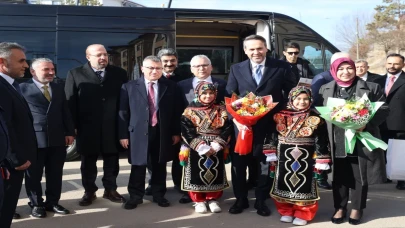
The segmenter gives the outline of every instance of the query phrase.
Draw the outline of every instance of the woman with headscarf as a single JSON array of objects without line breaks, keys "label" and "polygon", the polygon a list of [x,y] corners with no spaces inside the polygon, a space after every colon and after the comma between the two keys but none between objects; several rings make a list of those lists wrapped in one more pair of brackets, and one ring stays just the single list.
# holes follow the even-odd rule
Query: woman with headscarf
[{"label": "woman with headscarf", "polygon": [[[361,223],[361,219],[363,215],[363,209],[366,208],[366,202],[368,189],[368,185],[383,183],[386,178],[386,171],[383,151],[378,148],[370,152],[361,142],[357,141],[354,149],[353,154],[346,154],[344,138],[345,136],[345,130],[327,122],[329,140],[331,144],[331,151],[333,164],[332,169],[332,177],[333,195],[335,212],[331,219],[332,223],[339,224],[343,223],[346,216],[348,200],[349,200],[349,189],[351,189],[351,204],[352,206],[349,221],[350,224],[357,225]],[[371,102],[386,101],[382,88],[377,84],[360,80],[355,75],[356,70],[354,62],[348,58],[338,58],[332,64],[330,70],[334,80],[331,82],[322,86],[319,91],[319,95],[320,99],[316,106],[326,106],[329,97],[345,99],[356,99],[362,97],[365,93]],[[357,131],[367,131],[375,137],[381,138],[378,127],[385,119],[389,111],[386,105],[383,105],[376,113],[374,117],[363,129]]]},{"label": "woman with headscarf", "polygon": [[[198,214],[207,212],[207,203],[211,212],[215,213],[222,212],[217,200],[222,196],[223,189],[229,187],[227,180],[225,169],[225,159],[227,155],[224,150],[228,143],[232,130],[225,107],[221,105],[214,104],[217,96],[217,89],[212,83],[204,82],[200,82],[195,89],[195,98],[185,110],[181,118],[181,127],[182,137],[187,147],[183,146],[180,153],[180,160],[183,166],[182,190],[188,191],[191,198],[195,203],[195,210]],[[189,152],[184,152],[188,148]]]},{"label": "woman with headscarf", "polygon": [[312,94],[310,88],[303,86],[299,86],[292,89],[289,94],[287,107],[280,112],[275,114],[273,118],[276,123],[276,129],[278,133],[268,134],[266,138],[263,152],[267,157],[267,161],[271,161],[271,176],[274,176],[274,183],[270,195],[274,199],[276,207],[281,217],[280,221],[290,223],[291,221],[295,225],[306,225],[308,221],[313,219],[318,209],[318,202],[319,198],[314,169],[325,170],[329,169],[330,155],[326,126],[324,121],[316,114],[310,110],[312,102]]}]

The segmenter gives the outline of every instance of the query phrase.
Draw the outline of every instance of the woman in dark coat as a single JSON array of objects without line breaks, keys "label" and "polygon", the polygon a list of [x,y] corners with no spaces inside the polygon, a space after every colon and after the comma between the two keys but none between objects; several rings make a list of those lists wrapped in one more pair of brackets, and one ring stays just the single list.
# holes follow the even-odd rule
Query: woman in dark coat
[{"label": "woman in dark coat", "polygon": [[[353,154],[346,154],[345,150],[344,135],[344,129],[335,126],[328,122],[327,124],[329,140],[331,144],[331,151],[333,163],[332,169],[333,185],[333,193],[335,212],[331,219],[332,223],[338,224],[343,223],[346,216],[347,206],[349,198],[349,189],[352,189],[351,203],[352,209],[350,214],[349,223],[353,225],[360,224],[363,213],[363,209],[366,208],[366,202],[368,189],[368,185],[382,183],[386,178],[384,155],[384,151],[378,148],[370,152],[361,142],[357,141],[354,150]],[[350,99],[363,96],[365,93],[371,102],[385,101],[385,97],[383,91],[379,85],[374,83],[359,80],[355,73],[356,70],[354,62],[348,58],[339,58],[334,61],[331,66],[331,71],[334,81],[324,85],[320,88],[319,93],[320,100],[315,106],[326,106],[329,97],[345,99]],[[389,111],[386,105],[383,105],[367,125],[357,131],[367,131],[375,137],[380,138],[379,126],[385,119]]]}]

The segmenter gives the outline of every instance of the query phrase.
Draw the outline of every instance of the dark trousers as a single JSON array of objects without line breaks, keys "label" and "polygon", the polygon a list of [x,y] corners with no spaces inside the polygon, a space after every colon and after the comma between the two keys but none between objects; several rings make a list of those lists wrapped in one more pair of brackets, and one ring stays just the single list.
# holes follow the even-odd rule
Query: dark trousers
[{"label": "dark trousers", "polygon": [[[162,163],[159,163],[160,142],[160,138],[159,125],[149,128],[148,137],[148,165],[152,172],[150,183],[152,187],[152,195],[154,199],[158,199],[164,197],[166,190],[166,177],[167,173],[166,168],[166,162]],[[142,199],[145,193],[145,183],[146,171],[147,165],[137,166],[139,165],[131,165],[131,171],[128,186],[128,190],[131,199]]]},{"label": "dark trousers", "polygon": [[[85,191],[90,193],[97,192],[98,188],[95,183],[97,176],[98,171],[96,164],[98,158],[98,154],[93,154],[89,155],[81,155],[81,165],[82,183]],[[111,191],[117,189],[116,179],[119,173],[119,153],[114,153],[108,154],[104,153],[106,154],[102,154],[103,160],[103,168],[104,174],[102,180],[103,185],[106,191]]]},{"label": "dark trousers", "polygon": [[334,205],[335,209],[346,209],[349,199],[349,191],[351,188],[351,199],[352,209],[361,210],[366,208],[366,204],[368,189],[368,185],[362,185],[360,173],[360,169],[358,159],[357,157],[348,157],[344,158],[334,158],[334,177],[332,185],[333,189],[333,193]]},{"label": "dark trousers", "polygon": [[269,175],[269,166],[267,162],[265,162],[266,158],[265,155],[258,157],[252,155],[252,153],[245,155],[240,156],[238,153],[233,152],[231,153],[232,165],[231,173],[232,177],[232,182],[234,194],[237,199],[247,198],[248,194],[246,179],[246,170],[249,164],[253,162],[257,163],[257,186],[255,192],[256,200],[263,201],[267,199],[272,185],[272,180]]},{"label": "dark trousers", "polygon": [[46,196],[46,204],[53,205],[58,204],[60,199],[62,186],[63,171],[63,167],[65,162],[66,156],[66,146],[62,146],[58,147],[38,148],[38,159],[35,165],[29,167],[28,171],[32,175],[25,175],[25,185],[28,196],[32,205],[39,206],[43,206],[42,189],[41,182],[44,168],[45,168],[46,186],[45,194]]},{"label": "dark trousers", "polygon": [[9,180],[5,180],[4,183],[4,198],[3,205],[1,211],[2,212],[0,218],[0,227],[3,228],[8,228],[10,227],[12,222],[13,216],[15,212],[19,197],[22,185],[22,183],[24,176],[24,171],[18,171],[14,169],[9,169],[10,175],[10,176]]},{"label": "dark trousers", "polygon": [[[4,184],[3,175],[0,174],[0,217],[1,215],[1,211],[3,203],[4,195]],[[6,174],[4,171],[4,175],[6,175]],[[3,170],[5,171],[5,169]]]}]

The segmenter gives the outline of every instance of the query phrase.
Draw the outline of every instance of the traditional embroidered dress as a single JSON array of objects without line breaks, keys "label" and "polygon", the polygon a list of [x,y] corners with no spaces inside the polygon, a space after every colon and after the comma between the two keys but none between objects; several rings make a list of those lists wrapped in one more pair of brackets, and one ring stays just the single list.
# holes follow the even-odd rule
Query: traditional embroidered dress
[{"label": "traditional embroidered dress", "polygon": [[[293,105],[293,100],[299,95],[303,93],[307,94],[312,104],[311,92],[309,88],[301,86],[292,89],[289,95],[289,102],[286,109],[274,115],[274,120],[276,123],[277,134],[268,135],[265,142],[264,151],[269,161],[278,161],[278,165],[270,167],[274,174],[274,183],[270,195],[275,200],[277,209],[282,216],[293,216],[308,221],[312,220],[317,210],[319,197],[314,171],[314,167],[325,169],[329,168],[330,154],[326,124],[315,114],[310,111],[310,103],[307,109],[303,110],[297,110]],[[317,166],[314,158],[316,158]]]},{"label": "traditional embroidered dress", "polygon": [[[180,154],[180,161],[183,166],[182,190],[188,191],[191,198],[194,202],[201,202],[218,199],[222,194],[222,190],[229,187],[226,175],[225,166],[225,160],[227,156],[226,149],[231,132],[231,126],[224,106],[214,104],[216,98],[209,104],[203,103],[200,98],[203,92],[209,90],[214,91],[216,96],[217,90],[213,84],[205,82],[201,82],[195,89],[196,97],[192,103],[185,109],[181,119],[181,127],[182,137],[187,146],[182,148]],[[205,155],[211,148],[218,152],[210,156]]]}]

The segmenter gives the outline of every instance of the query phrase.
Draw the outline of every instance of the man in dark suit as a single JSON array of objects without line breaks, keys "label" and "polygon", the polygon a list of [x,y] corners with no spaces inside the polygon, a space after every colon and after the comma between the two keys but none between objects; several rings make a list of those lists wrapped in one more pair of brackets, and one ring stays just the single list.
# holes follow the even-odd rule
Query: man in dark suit
[{"label": "man in dark suit", "polygon": [[[176,83],[181,81],[190,77],[182,75],[176,72],[177,67],[178,63],[178,57],[177,53],[174,49],[170,48],[164,48],[166,49],[161,49],[158,53],[157,57],[161,60],[163,68],[163,76],[168,79]],[[178,154],[180,150],[180,143],[173,146],[174,157],[173,157],[171,173],[172,173],[172,179],[174,184],[174,188],[182,194],[182,196],[178,202],[182,204],[190,203],[191,199],[187,193],[181,191],[180,187],[182,176],[182,168],[179,161]],[[149,184],[145,191],[145,195],[152,195],[151,183],[151,179],[149,179]],[[148,171],[151,176],[152,172],[149,164]]]},{"label": "man in dark suit", "polygon": [[[389,139],[398,139],[405,140],[405,123],[403,119],[405,115],[405,72],[401,70],[405,65],[404,60],[404,56],[395,53],[387,56],[386,62],[386,66],[387,74],[376,80],[374,82],[378,84],[383,85],[384,91],[386,95],[386,102],[389,106],[390,112],[385,122],[380,127],[382,139],[387,143]],[[398,180],[396,187],[399,190],[405,190],[405,180]],[[389,179],[388,182],[392,182]]]},{"label": "man in dark suit", "polygon": [[[374,82],[381,77],[382,77],[381,75],[372,73],[368,71],[369,68],[368,63],[366,60],[360,59],[355,61],[356,71],[356,76],[365,81],[372,82]],[[383,87],[384,89],[384,85],[379,85]]]},{"label": "man in dark suit", "polygon": [[15,79],[23,77],[25,71],[28,67],[26,60],[24,47],[16,43],[4,42],[0,44],[0,105],[4,110],[3,116],[5,120],[8,129],[10,142],[10,150],[6,157],[6,166],[10,173],[10,178],[5,183],[5,195],[0,218],[0,228],[6,228],[10,227],[17,204],[25,171],[31,164],[36,162],[37,156],[37,144],[35,132],[33,126],[33,119],[27,103],[21,93],[20,87],[18,83]]},{"label": "man in dark suit", "polygon": [[4,180],[8,179],[9,177],[9,173],[6,167],[6,159],[5,159],[10,147],[9,137],[7,128],[6,123],[3,117],[3,113],[4,111],[0,105],[0,216],[1,214],[1,208],[3,203],[4,193]]},{"label": "man in dark suit", "polygon": [[292,72],[293,72],[296,77],[296,81],[297,79],[299,81],[300,78],[308,78],[312,79],[314,76],[309,66],[309,61],[302,58],[298,57],[300,54],[300,47],[298,43],[293,42],[289,42],[284,46],[284,50],[283,52],[284,58],[283,56],[282,60],[286,61],[290,64]]},{"label": "man in dark suit", "polygon": [[65,91],[77,132],[77,149],[81,156],[81,166],[82,182],[85,192],[79,203],[82,206],[88,206],[97,198],[95,193],[98,189],[95,183],[97,176],[97,168],[96,164],[98,156],[101,154],[103,158],[103,165],[104,175],[102,179],[103,185],[105,189],[103,197],[113,202],[121,203],[125,200],[117,191],[117,185],[116,181],[119,171],[119,151],[123,150],[119,143],[116,122],[117,121],[120,89],[123,83],[127,82],[127,72],[121,68],[114,66],[108,64],[108,55],[104,46],[100,44],[94,44],[87,47],[86,52],[86,57],[89,62],[68,72],[65,87]]},{"label": "man in dark suit", "polygon": [[[284,61],[266,58],[267,48],[266,41],[263,37],[256,35],[252,35],[245,38],[244,43],[244,50],[249,59],[240,63],[236,64],[231,67],[226,89],[229,94],[235,93],[240,96],[245,96],[250,91],[259,96],[272,95],[274,102],[282,103],[285,99],[282,94],[288,94],[291,89],[298,83],[291,71],[291,67]],[[255,190],[256,199],[255,206],[259,215],[264,216],[270,216],[270,211],[265,202],[269,194],[271,183],[269,176],[269,168],[265,156],[262,152],[264,139],[266,134],[269,130],[275,131],[275,125],[272,116],[276,110],[274,110],[260,120],[252,127],[254,136],[253,143],[253,151],[246,155],[239,155],[236,150],[232,155],[232,181],[236,202],[228,211],[233,214],[240,213],[249,206],[247,197],[248,193],[246,185],[246,167],[251,159],[255,159],[258,166],[258,185]],[[246,127],[234,120],[235,126],[235,135],[237,135],[238,131]],[[280,103],[277,109],[283,105]]]},{"label": "man in dark suit", "polygon": [[141,203],[145,192],[145,183],[146,167],[149,162],[152,171],[151,181],[153,201],[162,207],[166,207],[171,206],[169,202],[164,196],[166,192],[166,163],[172,160],[175,154],[172,150],[174,145],[180,142],[180,119],[182,111],[180,91],[175,83],[163,77],[162,76],[162,64],[159,58],[155,56],[147,56],[143,62],[142,71],[144,76],[136,80],[123,85],[121,91],[119,118],[119,136],[121,145],[125,148],[129,150],[129,162],[132,166],[128,187],[130,198],[124,205],[124,209],[134,209]]},{"label": "man in dark suit", "polygon": [[[70,111],[67,104],[66,97],[63,86],[53,82],[55,75],[55,69],[52,60],[45,58],[40,58],[33,61],[30,69],[33,78],[24,83],[20,84],[21,90],[24,97],[27,101],[34,119],[34,127],[37,139],[38,147],[38,156],[37,163],[29,167],[27,171],[28,175],[25,176],[25,185],[32,209],[31,213],[33,217],[41,218],[46,217],[46,210],[61,214],[69,214],[69,210],[58,204],[61,196],[63,170],[64,162],[66,158],[66,145],[71,145],[74,140],[74,126]],[[46,203],[43,202],[41,181],[44,168],[46,175]]]}]

